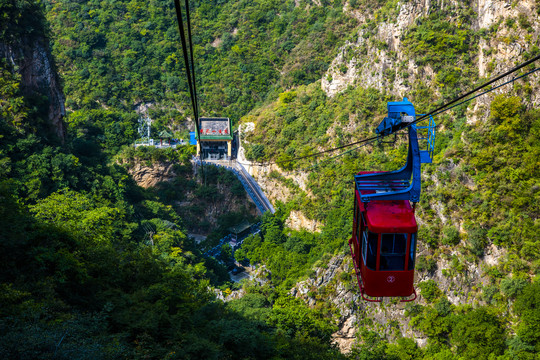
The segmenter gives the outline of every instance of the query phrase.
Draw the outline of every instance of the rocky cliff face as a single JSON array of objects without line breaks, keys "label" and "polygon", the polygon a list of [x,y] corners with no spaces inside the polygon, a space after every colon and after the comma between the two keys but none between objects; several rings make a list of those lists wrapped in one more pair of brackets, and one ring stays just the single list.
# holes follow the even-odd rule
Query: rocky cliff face
[{"label": "rocky cliff face", "polygon": [[46,97],[48,104],[48,119],[51,125],[52,130],[59,138],[63,143],[65,136],[65,126],[62,119],[65,114],[64,97],[59,80],[49,48],[48,41],[44,38],[21,38],[17,42],[9,44],[0,42],[0,58],[5,58],[10,65],[21,74],[21,88],[24,94],[28,96],[40,95]]},{"label": "rocky cliff face", "polygon": [[[438,79],[438,71],[429,65],[418,64],[408,51],[404,40],[412,28],[423,22],[430,21],[426,16],[439,10],[447,10],[448,18],[444,19],[457,29],[464,27],[462,17],[466,17],[468,33],[476,37],[462,64],[455,64],[456,68],[467,67],[478,77],[487,79],[513,67],[539,49],[540,21],[537,14],[539,4],[534,0],[512,2],[504,0],[474,0],[467,4],[453,0],[413,0],[397,2],[382,22],[381,9],[365,11],[350,6],[348,1],[344,6],[344,12],[358,21],[357,34],[342,47],[321,81],[321,87],[330,98],[351,87],[374,88],[397,99],[416,92],[420,83],[440,98],[445,79]],[[299,171],[287,173],[275,165],[250,166],[240,149],[239,158],[253,177],[257,180],[271,201],[290,202],[299,188],[309,196],[306,186],[307,174]],[[489,96],[482,96],[469,103],[466,122],[470,124],[488,119],[491,102],[494,94],[507,93],[513,84],[502,87]],[[533,106],[540,103],[540,71],[527,77],[528,106]],[[293,228],[312,229],[319,226],[306,219],[300,214],[295,214],[296,219],[288,221]],[[359,125],[352,115],[347,125],[339,125],[342,132],[354,133]],[[242,139],[256,128],[254,123],[245,122],[240,129]],[[331,137],[335,136],[335,126],[331,126],[326,134]],[[469,89],[467,83],[459,87],[462,93]]]},{"label": "rocky cliff face", "polygon": [[[534,0],[514,1],[492,0],[476,0],[466,3],[450,0],[412,0],[397,2],[394,15],[381,22],[376,13],[356,10],[345,4],[344,11],[359,22],[356,36],[344,45],[321,80],[321,87],[330,98],[350,87],[376,88],[395,99],[409,94],[417,82],[425,85],[439,95],[440,87],[436,80],[437,74],[433,67],[416,63],[406,51],[404,40],[406,34],[419,20],[426,21],[425,16],[439,9],[459,8],[470,16],[469,24],[471,32],[477,36],[472,51],[468,51],[467,66],[472,67],[478,78],[491,78],[538,53],[540,22],[538,15],[539,2]],[[381,304],[368,303],[361,299],[350,255],[346,254],[334,258],[316,270],[314,276],[297,284],[291,291],[291,295],[301,298],[309,305],[315,307],[330,303],[336,309],[339,331],[334,334],[334,339],[345,353],[358,341],[358,329],[365,328],[375,330],[392,340],[400,333],[415,340],[421,347],[427,344],[427,338],[409,325],[410,318],[406,316],[406,304],[393,302],[387,299]],[[454,246],[443,246],[435,253],[420,241],[416,259],[428,258],[433,262],[429,269],[417,269],[415,286],[427,280],[434,281],[451,304],[458,305],[471,305],[486,304],[481,289],[487,287],[492,280],[488,274],[491,268],[509,262],[509,253],[489,242],[481,261],[467,256]],[[272,166],[262,167],[254,166],[249,168],[272,200],[289,201],[294,195],[294,188],[283,186],[287,181],[279,181],[279,177],[292,180],[297,188],[306,191],[302,175],[289,175]],[[466,118],[469,124],[487,119],[493,96],[484,96],[470,103]],[[454,226],[464,233],[463,223],[440,200],[433,202],[431,208],[442,223]],[[527,106],[537,106],[540,102],[539,73],[528,76]],[[457,166],[450,157],[436,172],[451,173]],[[476,184],[465,172],[460,180],[465,188],[475,192]],[[419,298],[414,304],[426,305],[427,301],[418,287]],[[248,133],[256,128],[253,123],[245,123],[243,131]],[[354,119],[346,125],[346,132],[351,133],[355,126]],[[460,28],[460,21],[457,17],[445,19]],[[495,94],[508,93],[512,85],[497,90]],[[436,187],[442,183],[435,174],[430,177]],[[331,127],[326,134],[331,136],[334,131]],[[419,214],[419,226],[425,226]],[[291,217],[288,222],[295,223]]]},{"label": "rocky cliff face", "polygon": [[[400,334],[415,340],[419,346],[427,345],[427,338],[420,332],[415,331],[409,324],[410,319],[406,315],[407,303],[397,302],[387,298],[381,303],[375,303],[364,301],[361,297],[351,257],[347,254],[334,257],[321,267],[316,268],[312,277],[295,285],[290,291],[290,295],[303,299],[310,307],[316,307],[318,303],[331,303],[337,316],[337,323],[339,330],[333,334],[334,341],[339,347],[343,353],[347,353],[359,340],[358,330],[363,327],[379,332],[391,340]],[[476,264],[465,264],[459,271],[451,260],[453,254],[449,253],[437,260],[437,269],[430,273],[426,271],[416,273],[415,284],[428,279],[436,281],[440,289],[446,294],[449,301],[455,305],[484,303],[480,294],[476,291],[479,285],[486,285],[489,281],[485,273],[485,268]],[[496,265],[505,254],[503,250],[493,245],[487,249],[484,261],[487,266]],[[426,300],[417,287],[418,298],[413,304],[426,305]],[[428,252],[420,246],[418,256]]]},{"label": "rocky cliff face", "polygon": [[137,163],[132,166],[128,170],[137,184],[144,188],[148,188],[156,186],[159,182],[167,182],[173,180],[176,175],[173,170],[173,163],[154,163],[148,166],[141,163]]},{"label": "rocky cliff face", "polygon": [[[195,190],[184,190],[181,201],[176,201],[176,208],[182,216],[189,231],[202,235],[207,235],[218,226],[218,219],[224,215],[233,212],[241,212],[248,213],[252,216],[257,216],[258,212],[256,206],[247,195],[239,196],[234,194],[232,190],[232,184],[226,183],[218,183],[212,186],[213,196],[210,198],[199,198]],[[136,161],[132,163],[128,162],[122,163],[127,166],[128,171],[138,185],[146,189],[155,187],[159,188],[160,184],[170,182],[174,182],[176,178],[183,177],[183,181],[188,180],[192,180],[196,178],[197,171],[200,171],[197,166],[193,163],[192,173],[178,175],[174,170],[175,164],[171,162],[159,162],[149,163],[141,161]]]},{"label": "rocky cliff face", "polygon": [[[238,160],[245,168],[256,180],[270,201],[274,204],[279,201],[284,203],[291,201],[297,188],[310,195],[310,191],[307,189],[308,175],[306,172],[297,171],[291,172],[284,172],[275,164],[266,165],[260,164],[255,164],[246,159],[245,154],[245,150],[242,145],[246,134],[254,130],[254,123],[248,122],[240,125],[239,129],[240,145],[238,153]],[[321,231],[322,224],[314,220],[307,218],[301,211],[292,211],[285,224],[292,229],[298,230]]]},{"label": "rocky cliff face", "polygon": [[[456,1],[443,1],[416,0],[405,2],[399,2],[397,6],[397,15],[384,22],[379,22],[373,31],[366,24],[375,22],[376,12],[364,12],[357,10],[351,10],[347,3],[343,10],[358,20],[359,26],[356,41],[349,41],[341,49],[321,81],[322,89],[330,96],[334,96],[351,86],[372,87],[399,97],[407,96],[413,82],[420,81],[430,86],[434,85],[435,78],[433,69],[429,66],[420,66],[407,56],[402,43],[403,35],[420,18],[436,10],[451,7],[458,8],[463,5]],[[504,0],[473,0],[470,6],[474,12],[472,16],[472,31],[486,31],[495,29],[494,35],[487,37],[480,37],[477,50],[469,56],[477,68],[479,76],[488,78],[511,68],[523,59],[524,54],[532,49],[537,44],[540,31],[540,23],[536,10],[537,5],[534,0],[526,0],[513,2]],[[471,117],[480,110],[489,108],[489,97],[483,97],[471,106]],[[540,88],[538,84],[538,74],[533,74],[529,81],[534,84],[532,104],[538,104],[540,100]],[[459,25],[459,18],[448,18]],[[402,71],[395,71],[399,64],[403,65]],[[382,46],[373,46],[374,41]],[[374,39],[367,39],[374,33]],[[407,74],[407,79],[403,79],[403,74]]]},{"label": "rocky cliff face", "polygon": [[[406,96],[412,88],[410,84],[419,81],[431,88],[437,88],[435,71],[429,66],[420,66],[406,54],[402,41],[405,33],[418,19],[435,10],[446,7],[458,7],[461,3],[454,1],[435,1],[416,0],[405,2],[398,2],[396,19],[378,23],[374,30],[360,26],[355,40],[349,42],[344,46],[321,81],[322,88],[329,97],[335,96],[349,87],[372,87],[390,94],[395,98]],[[348,351],[357,340],[359,328],[366,327],[385,334],[388,339],[394,339],[396,332],[415,339],[420,347],[428,343],[423,334],[415,332],[408,324],[409,318],[405,315],[406,305],[402,303],[371,304],[360,299],[350,255],[333,258],[324,268],[317,269],[314,277],[298,284],[290,291],[294,296],[302,298],[312,306],[325,299],[332,301],[337,308],[340,330],[334,334],[334,339],[343,351]],[[474,14],[472,18],[472,30],[479,33],[490,31],[489,36],[480,36],[475,50],[469,57],[480,78],[490,78],[526,60],[528,55],[538,50],[540,23],[537,13],[538,2],[532,0],[516,1],[490,0],[475,0],[470,2]],[[475,262],[463,256],[453,247],[444,247],[434,259],[435,263],[431,270],[417,271],[415,285],[432,279],[453,305],[472,305],[485,304],[481,289],[489,284],[488,268],[505,262],[508,256],[507,251],[492,244],[487,247],[482,261]],[[484,96],[469,105],[467,120],[469,124],[487,119],[493,96]],[[527,100],[527,106],[537,106],[540,102],[540,91],[538,72],[528,77],[530,96]],[[346,4],[344,10],[357,19],[360,25],[374,21],[374,14],[352,10]],[[451,214],[443,212],[444,204],[436,203],[431,206],[443,224],[455,222]],[[419,243],[418,256],[429,256],[432,251]],[[464,186],[472,190],[475,186],[471,178],[463,179]],[[381,46],[377,47],[367,39],[369,30]],[[417,287],[419,297],[415,304],[425,305],[426,301]],[[503,87],[495,93],[507,93],[509,88]],[[399,63],[402,67],[400,71],[394,71]],[[403,79],[402,74],[407,74],[408,79]],[[464,225],[459,224],[460,232]],[[450,159],[450,165],[455,166]]]}]

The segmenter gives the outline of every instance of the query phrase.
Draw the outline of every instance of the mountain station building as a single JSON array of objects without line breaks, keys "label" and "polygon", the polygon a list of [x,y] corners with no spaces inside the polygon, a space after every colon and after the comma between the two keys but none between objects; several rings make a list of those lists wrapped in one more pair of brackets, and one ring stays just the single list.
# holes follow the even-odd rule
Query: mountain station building
[{"label": "mountain station building", "polygon": [[200,139],[200,143],[197,143],[197,155],[203,159],[214,160],[230,160],[232,153],[232,146],[233,136],[231,132],[231,122],[229,118],[199,118]]}]

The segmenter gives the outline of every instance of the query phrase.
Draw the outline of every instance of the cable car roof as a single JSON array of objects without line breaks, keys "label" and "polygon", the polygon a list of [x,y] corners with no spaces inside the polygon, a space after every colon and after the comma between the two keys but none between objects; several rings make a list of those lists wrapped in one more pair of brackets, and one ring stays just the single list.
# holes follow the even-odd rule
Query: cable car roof
[{"label": "cable car roof", "polygon": [[384,201],[372,201],[368,203],[361,202],[357,191],[357,200],[362,211],[365,211],[367,224],[370,231],[378,233],[412,233],[417,232],[418,227],[415,219],[414,212],[409,201],[404,200]]}]

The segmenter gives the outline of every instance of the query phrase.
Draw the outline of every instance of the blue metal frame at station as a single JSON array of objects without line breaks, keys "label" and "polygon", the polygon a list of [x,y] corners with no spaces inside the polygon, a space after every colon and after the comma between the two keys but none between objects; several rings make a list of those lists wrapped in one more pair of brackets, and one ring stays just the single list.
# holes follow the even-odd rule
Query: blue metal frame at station
[{"label": "blue metal frame at station", "polygon": [[[406,98],[400,102],[387,102],[388,114],[377,128],[376,132],[381,138],[394,133],[408,125],[409,141],[407,161],[404,167],[394,171],[359,175],[355,176],[356,187],[359,191],[362,202],[368,202],[372,200],[408,200],[412,202],[418,202],[420,198],[421,186],[421,163],[432,163],[435,140],[435,129],[436,125],[431,115],[427,126],[417,126],[411,123],[415,121],[417,117],[413,104]],[[420,150],[419,140],[426,140],[426,150]],[[419,136],[418,130],[425,132],[425,136]]]}]

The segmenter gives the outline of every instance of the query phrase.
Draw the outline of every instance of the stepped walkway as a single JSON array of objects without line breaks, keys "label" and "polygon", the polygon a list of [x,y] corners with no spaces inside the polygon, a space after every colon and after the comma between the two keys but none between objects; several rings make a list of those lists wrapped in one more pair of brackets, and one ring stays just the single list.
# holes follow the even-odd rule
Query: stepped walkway
[{"label": "stepped walkway", "polygon": [[270,202],[256,181],[245,169],[242,165],[235,160],[205,160],[202,162],[206,165],[211,165],[224,168],[233,172],[241,182],[247,192],[261,213],[268,211],[275,214],[275,210]]}]

